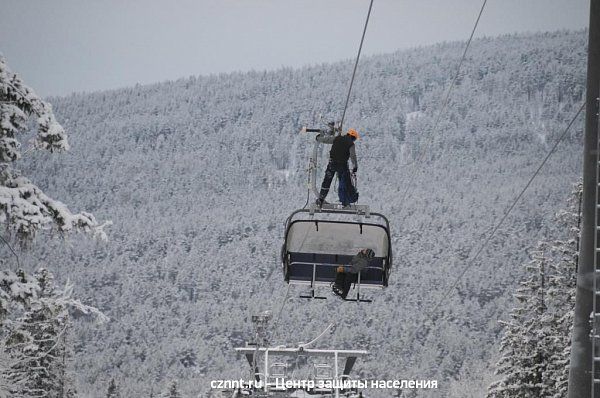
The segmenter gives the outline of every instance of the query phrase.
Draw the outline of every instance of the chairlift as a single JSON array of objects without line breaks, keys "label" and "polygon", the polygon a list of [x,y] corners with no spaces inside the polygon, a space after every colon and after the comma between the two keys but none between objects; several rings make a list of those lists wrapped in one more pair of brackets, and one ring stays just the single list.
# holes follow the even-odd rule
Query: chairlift
[{"label": "chairlift", "polygon": [[[354,286],[356,290],[356,299],[344,299],[348,301],[356,301],[371,302],[360,298],[360,288],[387,288],[392,262],[392,253],[389,222],[385,216],[379,213],[372,213],[368,205],[352,205],[344,207],[340,204],[328,204],[320,206],[312,204],[307,208],[296,210],[286,220],[284,242],[281,253],[284,277],[285,281],[290,284],[310,285],[310,295],[302,298],[325,299],[325,297],[315,295],[315,287],[321,285],[330,285],[336,280],[336,268],[341,265],[348,265],[356,254],[362,249],[371,248],[375,253],[375,257],[371,259],[367,268],[362,270],[357,276]],[[316,139],[309,164],[309,185],[317,198],[317,164],[320,142]],[[330,121],[326,130],[302,128],[302,132],[306,132],[333,135],[340,133],[340,127]]]},{"label": "chairlift", "polygon": [[313,205],[308,209],[295,210],[286,221],[285,238],[281,256],[285,281],[290,284],[305,285],[310,286],[310,296],[300,296],[305,298],[324,299],[325,297],[315,295],[315,287],[324,285],[329,286],[336,280],[336,268],[340,265],[349,265],[352,259],[361,249],[371,248],[375,253],[368,266],[359,273],[354,286],[356,290],[356,299],[345,299],[349,301],[357,301],[370,302],[361,298],[361,288],[387,288],[392,264],[392,254],[389,223],[386,217],[381,214],[371,212],[363,206],[362,213],[355,209],[342,209],[325,205],[321,208]]}]

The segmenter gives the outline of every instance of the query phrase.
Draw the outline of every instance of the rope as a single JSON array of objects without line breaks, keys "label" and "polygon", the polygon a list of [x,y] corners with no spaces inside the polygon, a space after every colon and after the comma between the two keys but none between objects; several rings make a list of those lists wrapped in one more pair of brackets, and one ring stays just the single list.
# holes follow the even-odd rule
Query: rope
[{"label": "rope", "polygon": [[307,206],[309,202],[310,198],[310,187],[307,191],[307,198],[305,203],[303,207],[301,208],[304,209],[307,207]]},{"label": "rope", "polygon": [[[488,0],[484,0],[473,28],[464,50],[456,72],[447,91],[435,121],[434,126],[427,139],[425,148],[421,152],[416,163],[421,163],[429,149],[434,137],[443,113],[448,103],[452,91],[459,76],[461,68],[466,56],[468,50],[486,4]],[[410,177],[400,203],[402,207],[413,183],[417,173],[418,167],[415,167]]]},{"label": "rope", "polygon": [[332,328],[333,328],[335,324],[334,323],[330,323],[321,334],[320,334],[314,339],[307,343],[299,343],[299,347],[305,348],[314,343],[322,337],[326,333]]},{"label": "rope", "polygon": [[302,209],[305,209],[307,206],[309,202],[310,198],[310,191],[311,187],[310,186],[311,176],[311,172],[312,166],[309,166],[308,172],[307,187],[307,196],[306,201]]},{"label": "rope", "polygon": [[284,299],[278,312],[277,316],[273,325],[273,337],[272,335],[273,340],[278,336],[277,331],[277,326],[284,307],[287,301],[288,296],[291,285],[292,284],[288,284],[288,285]]},{"label": "rope", "polygon": [[362,35],[359,47],[358,52],[354,66],[349,88],[344,106],[341,120],[339,126],[339,130],[342,131],[343,124],[349,101],[357,68],[360,57],[363,44],[368,24],[373,4],[373,0],[371,0],[370,3]]}]

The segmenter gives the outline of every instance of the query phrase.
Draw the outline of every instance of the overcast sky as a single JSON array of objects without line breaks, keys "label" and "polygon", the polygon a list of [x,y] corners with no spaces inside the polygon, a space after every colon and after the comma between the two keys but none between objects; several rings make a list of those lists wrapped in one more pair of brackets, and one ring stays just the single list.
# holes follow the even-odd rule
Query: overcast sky
[{"label": "overcast sky", "polygon": [[[27,84],[43,95],[63,95],[76,91],[92,91],[221,72],[274,69],[284,66],[296,67],[355,57],[370,0],[106,0],[0,0],[0,50],[12,70],[20,74]],[[366,55],[380,53],[448,40],[467,40],[483,0],[375,0],[363,51]],[[488,0],[476,36],[493,36],[505,33],[565,29],[580,29],[588,26],[589,0]]]}]

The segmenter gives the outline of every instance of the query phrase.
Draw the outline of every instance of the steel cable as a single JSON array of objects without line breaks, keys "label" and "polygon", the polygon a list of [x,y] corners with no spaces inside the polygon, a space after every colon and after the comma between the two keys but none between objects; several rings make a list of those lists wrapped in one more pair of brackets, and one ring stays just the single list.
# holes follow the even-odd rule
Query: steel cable
[{"label": "steel cable", "polygon": [[462,65],[464,62],[468,50],[472,41],[473,37],[487,2],[487,0],[484,0],[473,28],[470,36],[468,40],[463,53],[455,74],[447,91],[435,121],[434,126],[427,139],[425,147],[421,152],[417,160],[418,161],[407,163],[410,164],[415,163],[417,164],[413,170],[401,199],[401,207],[405,202],[405,200],[419,169],[419,165],[424,158],[430,147],[444,111],[447,106],[451,93],[459,76]]},{"label": "steel cable", "polygon": [[424,317],[413,330],[408,341],[412,340],[420,329],[424,326],[427,321],[431,320],[443,302],[450,297],[458,284],[470,268],[474,266],[476,261],[508,217],[519,201],[531,185],[549,159],[555,152],[558,146],[566,136],[572,125],[585,107],[585,100],[584,102],[569,123],[565,129],[544,158],[539,166],[532,175],[524,187],[519,193],[508,207],[500,221],[496,224],[488,236],[467,265],[459,274],[451,286],[445,290],[445,291],[430,311],[427,312]]},{"label": "steel cable", "polygon": [[370,3],[365,23],[360,43],[357,55],[355,62],[351,79],[345,103],[343,110],[342,117],[339,126],[339,130],[342,131],[345,116],[349,102],[350,97],[356,72],[362,49],[363,44],[367,28],[373,4],[373,0],[371,0]]}]

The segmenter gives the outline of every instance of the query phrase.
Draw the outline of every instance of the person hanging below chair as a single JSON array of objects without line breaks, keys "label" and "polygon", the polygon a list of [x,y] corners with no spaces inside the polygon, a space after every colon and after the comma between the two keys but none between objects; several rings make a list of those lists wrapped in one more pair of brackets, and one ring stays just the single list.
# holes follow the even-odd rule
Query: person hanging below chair
[{"label": "person hanging below chair", "polygon": [[352,283],[356,283],[358,278],[357,277],[359,273],[368,268],[371,261],[375,255],[375,252],[369,248],[360,249],[357,254],[352,257],[349,265],[339,265],[336,269],[336,279],[332,285],[332,289],[335,295],[339,296],[343,299],[346,299]]},{"label": "person hanging below chair", "polygon": [[348,166],[349,158],[353,165],[352,173],[356,173],[358,169],[357,161],[354,143],[356,139],[359,139],[359,133],[354,129],[349,129],[345,135],[331,136],[325,136],[319,135],[315,138],[320,142],[333,145],[330,151],[330,158],[321,187],[320,193],[316,202],[318,206],[322,206],[328,194],[331,183],[336,173],[339,179],[338,193],[340,201],[344,207],[348,207],[351,203],[355,203],[358,199],[359,194],[353,184]]}]

